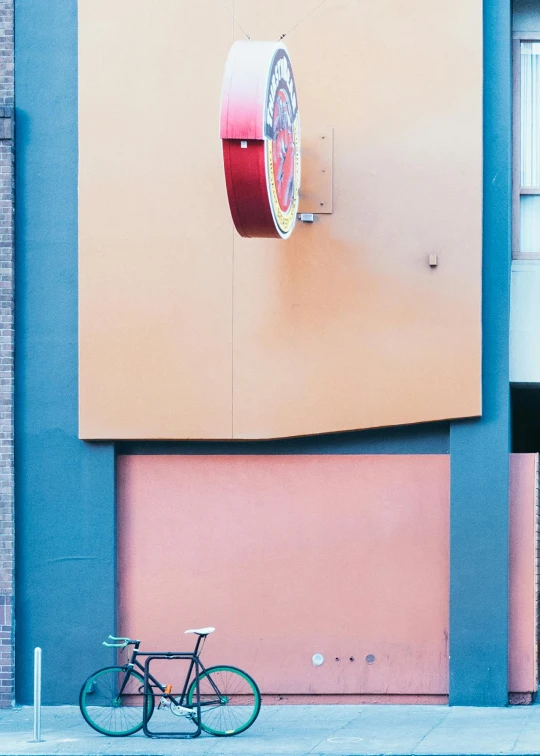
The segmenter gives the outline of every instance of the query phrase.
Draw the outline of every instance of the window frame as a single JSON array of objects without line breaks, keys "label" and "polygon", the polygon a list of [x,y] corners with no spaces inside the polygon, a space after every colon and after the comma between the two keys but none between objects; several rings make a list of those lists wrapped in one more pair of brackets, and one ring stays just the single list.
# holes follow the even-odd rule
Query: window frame
[{"label": "window frame", "polygon": [[512,72],[513,104],[512,171],[512,260],[540,260],[540,253],[521,253],[521,196],[540,196],[540,185],[532,187],[521,187],[521,42],[540,42],[540,31],[536,32],[513,32],[512,55],[513,59]]}]

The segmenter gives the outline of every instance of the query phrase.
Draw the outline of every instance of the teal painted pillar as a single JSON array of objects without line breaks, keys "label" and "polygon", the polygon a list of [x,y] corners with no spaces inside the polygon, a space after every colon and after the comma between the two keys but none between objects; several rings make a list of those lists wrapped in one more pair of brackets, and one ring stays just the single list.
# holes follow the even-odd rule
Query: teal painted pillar
[{"label": "teal painted pillar", "polygon": [[450,434],[451,469],[450,586],[450,705],[505,706],[508,700],[509,474],[510,430],[509,373],[509,320],[511,241],[511,126],[512,104],[511,75],[511,0],[484,0],[484,65],[483,296],[482,313],[483,347],[482,369],[483,413],[481,419],[452,422]]},{"label": "teal painted pillar", "polygon": [[43,651],[43,704],[76,704],[82,682],[90,672],[113,661],[113,654],[102,647],[101,642],[115,627],[116,604],[115,585],[116,554],[115,539],[115,464],[113,444],[86,444],[78,439],[78,338],[77,317],[78,223],[77,0],[17,0],[15,7],[16,167],[16,409],[15,413],[16,581],[16,702],[26,704],[32,703],[33,648],[39,645]]}]

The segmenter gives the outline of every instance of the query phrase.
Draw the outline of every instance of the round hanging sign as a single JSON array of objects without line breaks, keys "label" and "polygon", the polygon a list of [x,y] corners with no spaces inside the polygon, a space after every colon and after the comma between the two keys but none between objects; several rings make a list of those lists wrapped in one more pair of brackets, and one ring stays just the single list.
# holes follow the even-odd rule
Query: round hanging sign
[{"label": "round hanging sign", "polygon": [[226,184],[230,209],[236,229],[241,236],[255,238],[288,238],[293,231],[298,209],[301,167],[300,130],[297,95],[290,59],[283,43],[238,41],[231,48],[226,65],[221,106],[221,128]]}]

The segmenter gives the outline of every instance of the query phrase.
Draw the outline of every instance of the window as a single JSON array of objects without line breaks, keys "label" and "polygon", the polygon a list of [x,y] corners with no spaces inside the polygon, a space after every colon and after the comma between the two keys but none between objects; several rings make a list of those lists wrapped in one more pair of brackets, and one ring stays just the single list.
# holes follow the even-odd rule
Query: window
[{"label": "window", "polygon": [[514,158],[513,257],[517,259],[540,259],[540,32],[535,39],[515,39],[514,50],[514,105]]}]

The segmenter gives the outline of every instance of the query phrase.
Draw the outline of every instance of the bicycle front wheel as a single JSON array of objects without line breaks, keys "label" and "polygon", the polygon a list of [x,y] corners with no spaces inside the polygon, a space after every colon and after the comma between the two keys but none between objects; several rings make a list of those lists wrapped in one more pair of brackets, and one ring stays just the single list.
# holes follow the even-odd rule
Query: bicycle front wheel
[{"label": "bicycle front wheel", "polygon": [[[88,724],[99,733],[110,736],[121,737],[130,735],[140,730],[143,726],[144,688],[143,678],[137,672],[119,666],[102,669],[90,676],[83,685],[80,693],[79,702],[81,713]],[[154,695],[149,695],[146,702],[148,719],[152,716],[154,706]]]},{"label": "bicycle front wheel", "polygon": [[[204,731],[215,736],[232,736],[245,731],[254,723],[259,713],[261,705],[261,694],[255,682],[248,674],[237,668],[228,666],[215,666],[207,669],[200,675],[199,679],[201,706],[201,726]],[[196,680],[192,681],[188,693],[188,706],[194,708],[196,704]]]}]

